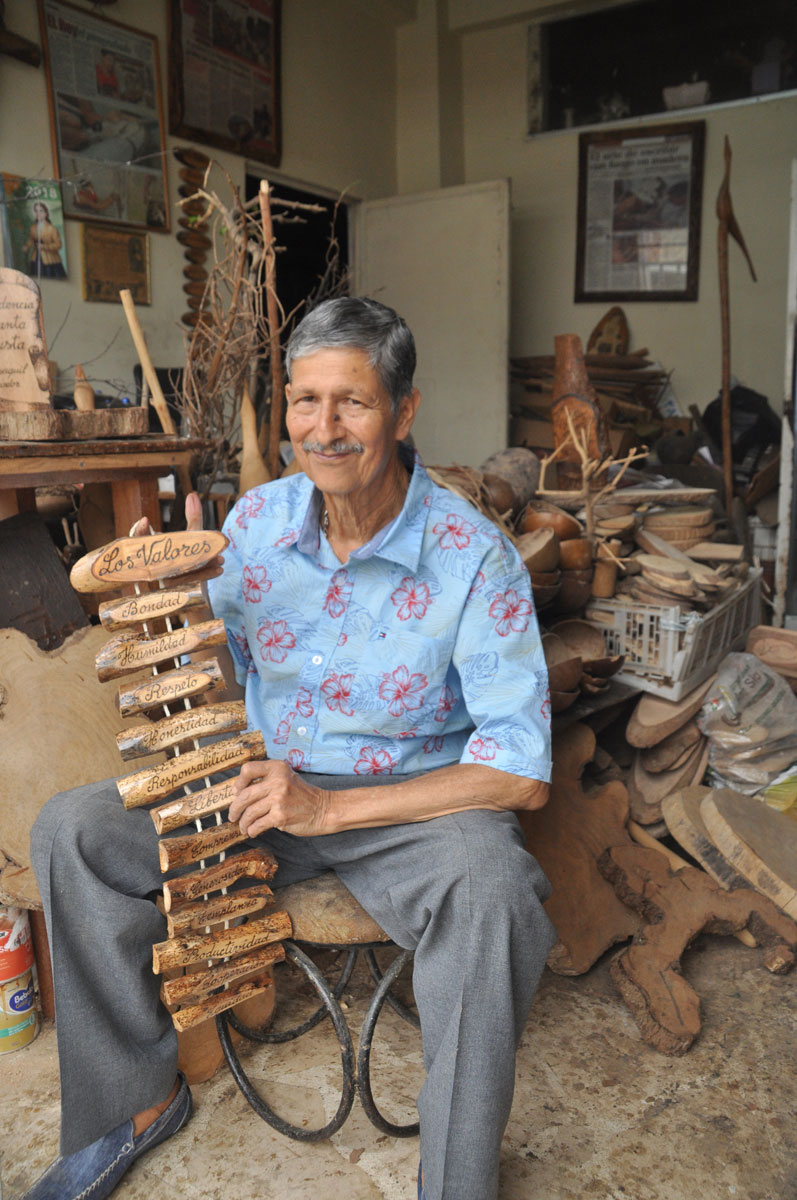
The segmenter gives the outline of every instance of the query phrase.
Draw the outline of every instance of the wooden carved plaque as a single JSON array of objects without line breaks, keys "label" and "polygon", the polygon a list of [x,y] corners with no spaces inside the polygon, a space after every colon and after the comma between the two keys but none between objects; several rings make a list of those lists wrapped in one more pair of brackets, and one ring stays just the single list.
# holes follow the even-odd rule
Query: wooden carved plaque
[{"label": "wooden carved plaque", "polygon": [[118,539],[84,556],[73,567],[70,578],[73,587],[80,592],[97,592],[120,589],[127,584],[138,582],[152,582],[193,571],[198,571],[222,552],[228,543],[227,538],[217,530],[159,534],[140,537]]},{"label": "wooden carved plaque", "polygon": [[50,387],[49,366],[43,331],[40,291],[35,281],[21,272],[3,267],[0,271],[0,412],[23,412],[50,407]]}]

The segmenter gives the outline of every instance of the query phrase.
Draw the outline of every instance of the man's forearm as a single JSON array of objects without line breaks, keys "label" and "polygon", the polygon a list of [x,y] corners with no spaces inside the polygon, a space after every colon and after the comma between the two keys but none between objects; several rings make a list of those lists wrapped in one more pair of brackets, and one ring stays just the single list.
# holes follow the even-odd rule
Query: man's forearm
[{"label": "man's forearm", "polygon": [[542,807],[548,798],[549,785],[544,782],[512,774],[479,764],[459,764],[431,771],[426,775],[388,786],[360,787],[325,793],[328,800],[323,832],[339,832],[351,829],[417,822],[472,809],[487,809],[492,811],[534,809]]}]

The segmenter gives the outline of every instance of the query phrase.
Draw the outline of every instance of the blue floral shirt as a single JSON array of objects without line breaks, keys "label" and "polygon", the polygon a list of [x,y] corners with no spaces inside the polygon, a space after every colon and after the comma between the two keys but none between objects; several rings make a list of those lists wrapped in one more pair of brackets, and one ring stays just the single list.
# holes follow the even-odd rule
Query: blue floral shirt
[{"label": "blue floral shirt", "polygon": [[325,774],[395,775],[460,763],[479,763],[544,782],[550,779],[550,707],[546,667],[527,572],[512,545],[493,524],[465,500],[432,483],[417,457],[400,516],[341,565],[319,528],[321,494],[304,474],[289,476],[247,492],[232,509],[223,527],[229,541],[223,574],[208,583],[213,612],[224,620],[238,680],[244,686],[249,725],[262,731],[270,758],[286,759],[293,768]]}]

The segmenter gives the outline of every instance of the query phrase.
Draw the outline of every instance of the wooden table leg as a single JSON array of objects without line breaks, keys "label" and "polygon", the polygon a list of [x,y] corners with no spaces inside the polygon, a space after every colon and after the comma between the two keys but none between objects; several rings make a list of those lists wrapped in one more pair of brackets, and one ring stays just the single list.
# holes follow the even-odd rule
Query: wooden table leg
[{"label": "wooden table leg", "polygon": [[143,475],[134,479],[111,481],[115,531],[116,537],[126,537],[134,523],[143,516],[148,517],[154,530],[161,531],[161,517],[158,496],[158,478],[151,475]]}]

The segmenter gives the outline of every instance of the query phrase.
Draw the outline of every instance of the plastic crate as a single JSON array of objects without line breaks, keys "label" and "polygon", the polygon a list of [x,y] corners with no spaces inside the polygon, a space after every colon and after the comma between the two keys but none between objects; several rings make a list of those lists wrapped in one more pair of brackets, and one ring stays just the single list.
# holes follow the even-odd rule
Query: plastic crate
[{"label": "plastic crate", "polygon": [[608,654],[625,654],[623,670],[613,677],[618,681],[665,698],[677,700],[691,691],[711,674],[725,655],[744,644],[749,629],[760,623],[760,583],[762,571],[755,568],[738,590],[704,615],[693,611],[683,615],[677,606],[645,605],[632,600],[628,604],[616,600],[592,599],[586,607],[584,618],[604,632]]}]

